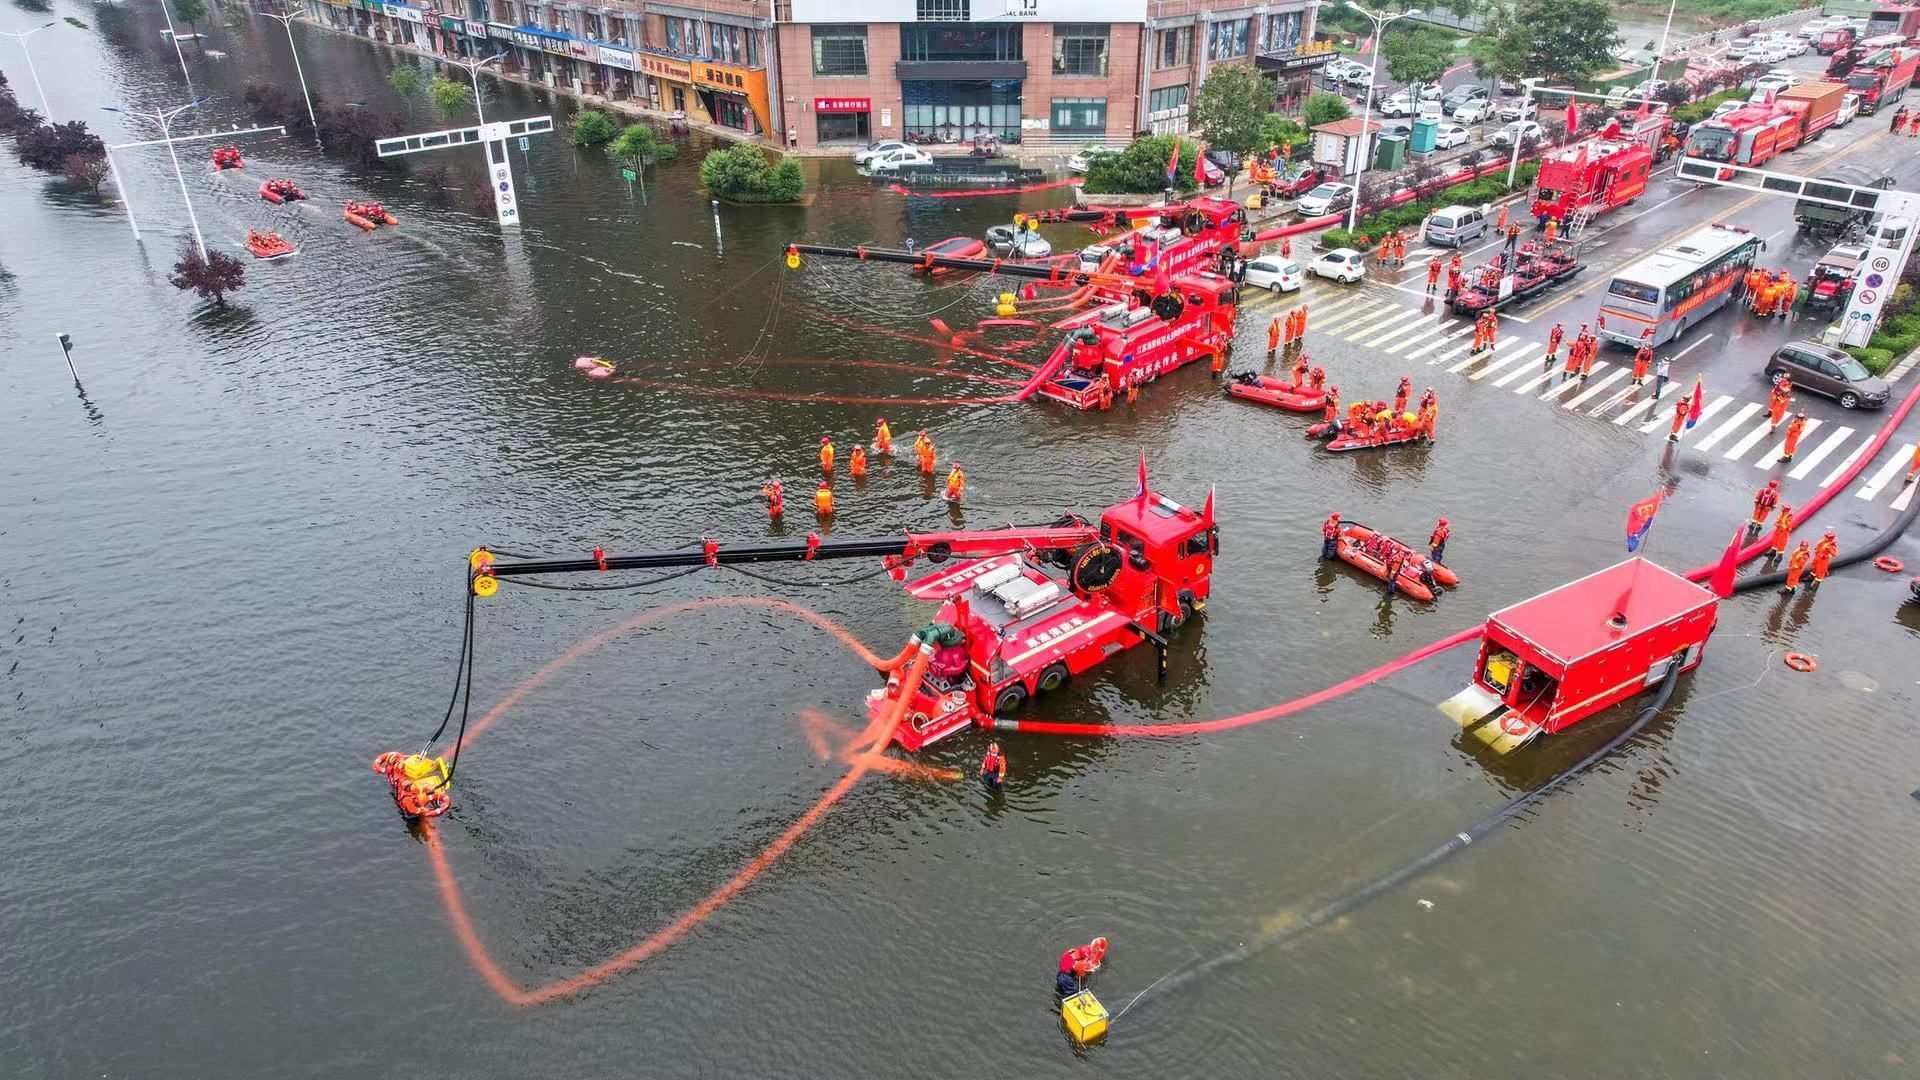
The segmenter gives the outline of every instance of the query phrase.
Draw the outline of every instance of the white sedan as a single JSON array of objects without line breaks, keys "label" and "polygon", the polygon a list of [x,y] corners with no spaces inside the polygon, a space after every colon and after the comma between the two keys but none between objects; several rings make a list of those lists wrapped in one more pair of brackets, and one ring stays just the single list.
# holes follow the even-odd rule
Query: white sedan
[{"label": "white sedan", "polygon": [[[1438,126],[1436,132],[1436,148],[1443,149],[1467,145],[1470,140],[1470,134],[1466,128],[1458,123],[1446,123]],[[1456,111],[1456,118],[1460,115]]]},{"label": "white sedan", "polygon": [[1477,124],[1482,122],[1494,113],[1490,102],[1475,100],[1463,104],[1456,109],[1453,115],[1454,121],[1461,124]]},{"label": "white sedan", "polygon": [[876,173],[893,173],[903,166],[922,165],[932,165],[934,160],[929,153],[911,147],[886,152],[871,158],[868,163],[870,170]]},{"label": "white sedan", "polygon": [[1364,254],[1351,248],[1339,248],[1328,252],[1315,259],[1309,266],[1308,271],[1321,278],[1350,283],[1362,279],[1365,275]]},{"label": "white sedan", "polygon": [[1506,121],[1514,121],[1532,119],[1537,115],[1537,104],[1530,100],[1512,102],[1502,106],[1498,111],[1499,119]]},{"label": "white sedan", "polygon": [[1544,132],[1541,124],[1530,120],[1522,120],[1508,124],[1491,136],[1490,142],[1504,147],[1513,145],[1517,141],[1542,138]]},{"label": "white sedan", "polygon": [[910,144],[896,140],[884,140],[871,143],[855,151],[853,155],[853,159],[856,165],[865,165],[875,158],[894,151],[912,149]]},{"label": "white sedan", "polygon": [[1252,287],[1268,289],[1275,293],[1292,292],[1300,289],[1304,281],[1304,272],[1297,262],[1273,256],[1266,256],[1249,261],[1246,265],[1245,284]]}]

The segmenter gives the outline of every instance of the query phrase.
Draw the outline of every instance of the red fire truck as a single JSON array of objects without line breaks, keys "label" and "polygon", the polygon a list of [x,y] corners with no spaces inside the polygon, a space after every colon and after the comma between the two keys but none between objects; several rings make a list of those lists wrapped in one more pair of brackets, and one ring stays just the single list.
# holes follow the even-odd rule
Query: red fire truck
[{"label": "red fire truck", "polygon": [[1597,136],[1551,153],[1542,160],[1531,203],[1531,212],[1542,227],[1550,219],[1566,224],[1577,217],[1588,218],[1603,214],[1638,198],[1646,189],[1660,134],[1656,132],[1652,144],[1642,138]]},{"label": "red fire truck", "polygon": [[1717,120],[1709,120],[1696,125],[1689,134],[1687,155],[1710,161],[1756,168],[1776,156],[1798,146],[1802,140],[1801,115],[1796,111],[1769,104],[1745,106]]},{"label": "red fire truck", "polygon": [[1476,728],[1474,735],[1504,754],[1539,734],[1558,732],[1661,681],[1677,663],[1684,672],[1697,666],[1718,617],[1714,593],[1657,564],[1635,557],[1492,614],[1486,624],[1471,684],[1440,707],[1465,728]]},{"label": "red fire truck", "polygon": [[1899,100],[1913,81],[1920,62],[1920,48],[1908,46],[1876,50],[1855,63],[1845,78],[1849,89],[1860,95],[1862,114],[1873,114],[1883,105]]},{"label": "red fire truck", "polygon": [[1152,300],[1151,305],[1123,302],[1096,308],[1062,321],[1058,326],[1070,332],[1036,378],[1038,395],[1084,410],[1099,407],[1102,398],[1225,350],[1232,340],[1238,292],[1234,282],[1209,270],[1174,276],[1169,292]]}]

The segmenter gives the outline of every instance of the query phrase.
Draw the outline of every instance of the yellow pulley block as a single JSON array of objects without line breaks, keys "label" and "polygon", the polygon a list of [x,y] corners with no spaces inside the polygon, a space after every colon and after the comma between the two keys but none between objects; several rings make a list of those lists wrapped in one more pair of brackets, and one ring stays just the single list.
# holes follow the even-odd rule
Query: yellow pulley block
[{"label": "yellow pulley block", "polygon": [[483,598],[490,597],[496,593],[498,588],[498,582],[496,578],[490,575],[481,575],[475,577],[473,581],[473,590],[476,595]]},{"label": "yellow pulley block", "polygon": [[786,264],[789,269],[797,269],[800,264],[800,254],[796,251],[790,250],[785,257]]},{"label": "yellow pulley block", "polygon": [[483,563],[490,563],[494,557],[487,548],[476,548],[470,554],[469,562],[470,568],[476,570],[480,569]]},{"label": "yellow pulley block", "polygon": [[1024,213],[1016,213],[1013,218],[1013,223],[1016,228],[1024,225],[1028,216]]}]

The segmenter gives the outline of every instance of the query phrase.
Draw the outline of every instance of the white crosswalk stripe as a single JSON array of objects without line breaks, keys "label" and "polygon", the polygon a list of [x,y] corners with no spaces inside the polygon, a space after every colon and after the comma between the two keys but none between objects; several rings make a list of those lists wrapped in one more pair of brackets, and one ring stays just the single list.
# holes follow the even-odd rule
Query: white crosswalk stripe
[{"label": "white crosswalk stripe", "polygon": [[1803,479],[1842,442],[1853,433],[1853,428],[1842,426],[1838,431],[1831,435],[1817,447],[1789,472],[1789,477],[1793,479]]},{"label": "white crosswalk stripe", "polygon": [[1538,370],[1544,370],[1551,374],[1551,368],[1544,367],[1540,369],[1536,369],[1528,365],[1521,365],[1508,372],[1491,384],[1497,387],[1504,387],[1515,380],[1523,377]]},{"label": "white crosswalk stripe", "polygon": [[1605,378],[1595,383],[1582,393],[1561,405],[1563,409],[1573,409],[1605,390],[1612,383],[1626,376],[1631,372],[1625,367],[1616,367]]},{"label": "white crosswalk stripe", "polygon": [[[1470,332],[1473,328],[1471,324],[1466,324],[1458,327],[1437,340],[1407,354],[1406,359],[1412,360],[1446,346],[1455,339]],[[1445,354],[1428,361],[1429,366],[1439,363]]]},{"label": "white crosswalk stripe", "polygon": [[[1722,395],[1704,405],[1700,418],[1693,426],[1698,427],[1702,425],[1722,408],[1734,400],[1728,395]],[[1663,427],[1670,427],[1671,421],[1670,416],[1658,417],[1640,428],[1643,433],[1651,433]],[[1687,429],[1683,427],[1683,439]]]},{"label": "white crosswalk stripe", "polygon": [[1727,460],[1739,460],[1744,457],[1745,453],[1757,443],[1771,434],[1769,426],[1765,424],[1760,424],[1733,445],[1722,457]]},{"label": "white crosswalk stripe", "polygon": [[1864,440],[1856,446],[1848,456],[1844,459],[1821,481],[1819,487],[1824,488],[1832,486],[1865,452],[1871,440]]},{"label": "white crosswalk stripe", "polygon": [[1891,504],[1891,508],[1896,511],[1905,511],[1912,502],[1916,488],[1920,487],[1920,483],[1902,485],[1901,492]]},{"label": "white crosswalk stripe", "polygon": [[[1744,404],[1731,419],[1717,427],[1694,444],[1694,449],[1703,453],[1711,449],[1730,434],[1763,409],[1761,405],[1749,402]],[[1713,404],[1719,404],[1732,400],[1724,395]],[[1707,418],[1704,414],[1702,418],[1703,423]]]},{"label": "white crosswalk stripe", "polygon": [[[1785,451],[1785,435],[1754,463],[1756,467],[1769,468],[1778,463],[1780,457]],[[1810,418],[1802,433],[1802,439],[1798,449],[1803,449],[1808,445],[1805,439],[1822,426],[1823,420]]]},{"label": "white crosswalk stripe", "polygon": [[[1508,352],[1506,356],[1494,359],[1469,375],[1470,379],[1477,381],[1482,380],[1495,372],[1503,369],[1516,362],[1524,361],[1530,357],[1530,351],[1525,349],[1515,349]],[[1494,353],[1498,354],[1498,346]]]},{"label": "white crosswalk stripe", "polygon": [[1586,416],[1594,418],[1598,418],[1603,416],[1616,406],[1642,388],[1629,384],[1623,386],[1610,396],[1586,412]]},{"label": "white crosswalk stripe", "polygon": [[[1568,381],[1558,386],[1550,387],[1538,396],[1542,400],[1548,400],[1564,392],[1570,387],[1586,385],[1586,381],[1577,379]],[[1607,361],[1595,360],[1591,366],[1590,378],[1592,372],[1604,371],[1614,366]]]},{"label": "white crosswalk stripe", "polygon": [[1552,380],[1560,373],[1556,368],[1548,367],[1513,388],[1513,394],[1528,394]]},{"label": "white crosswalk stripe", "polygon": [[[1654,406],[1657,401],[1663,402],[1680,391],[1680,384],[1670,380],[1657,398],[1651,396],[1637,403],[1612,421],[1617,425],[1626,425],[1633,422],[1642,414]],[[1642,432],[1652,432],[1660,421],[1654,421],[1648,426],[1642,428]]]},{"label": "white crosswalk stripe", "polygon": [[1378,347],[1381,351],[1396,353],[1401,349],[1447,331],[1450,325],[1444,318],[1415,323],[1403,335],[1381,343]]},{"label": "white crosswalk stripe", "polygon": [[[1478,352],[1469,351],[1457,362],[1447,369],[1451,373],[1457,373],[1475,364],[1487,363],[1502,350],[1518,343],[1518,339],[1509,339],[1506,341],[1498,342],[1492,350],[1482,350]],[[1504,366],[1504,362],[1516,358],[1519,354],[1510,351],[1501,366]]]},{"label": "white crosswalk stripe", "polygon": [[1914,444],[1906,444],[1873,474],[1872,478],[1855,494],[1862,499],[1873,499],[1908,461],[1915,449]]},{"label": "white crosswalk stripe", "polygon": [[1383,317],[1379,320],[1362,326],[1348,327],[1349,333],[1364,332],[1370,337],[1378,338],[1390,332],[1397,333],[1401,324],[1420,317],[1422,313],[1415,309],[1401,309],[1401,313]]},{"label": "white crosswalk stripe", "polygon": [[1345,310],[1334,316],[1321,322],[1317,329],[1324,333],[1333,333],[1358,321],[1372,317],[1384,310],[1397,308],[1391,301],[1375,301],[1354,306]]}]

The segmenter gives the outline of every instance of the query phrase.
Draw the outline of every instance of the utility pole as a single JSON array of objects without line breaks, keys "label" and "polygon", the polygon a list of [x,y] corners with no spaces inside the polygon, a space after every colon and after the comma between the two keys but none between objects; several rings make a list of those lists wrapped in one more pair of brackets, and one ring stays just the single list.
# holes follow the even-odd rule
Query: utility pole
[{"label": "utility pole", "polygon": [[[517,227],[520,223],[520,213],[515,196],[507,139],[553,132],[554,124],[550,115],[502,122],[482,123],[474,126],[401,136],[376,141],[377,154],[383,158],[419,152],[479,145],[487,157],[498,223],[503,227]],[[499,56],[461,65],[471,72]],[[476,106],[478,97],[476,80]]]},{"label": "utility pole", "polygon": [[178,36],[171,19],[170,10],[166,0],[161,0],[160,4],[167,27],[167,34],[174,47],[189,92],[192,93],[191,77],[184,59],[184,53],[180,46]]},{"label": "utility pole", "polygon": [[31,36],[56,25],[56,22],[49,21],[41,26],[22,32],[0,32],[0,36],[9,37],[19,42],[25,55],[33,81],[42,104],[42,111],[48,124],[54,124],[54,118],[43,86],[37,75],[37,69],[33,62],[28,40]]},{"label": "utility pole", "polygon": [[1363,108],[1363,123],[1361,137],[1361,160],[1354,179],[1354,191],[1347,216],[1346,229],[1350,232],[1355,228],[1360,201],[1359,190],[1361,180],[1367,169],[1369,153],[1373,149],[1370,144],[1371,118],[1373,104],[1377,91],[1379,60],[1386,25],[1396,20],[1421,14],[1418,8],[1392,14],[1380,14],[1370,11],[1356,3],[1349,5],[1373,22],[1375,29],[1372,45],[1372,68]]},{"label": "utility pole", "polygon": [[163,144],[167,146],[175,176],[188,214],[196,245],[203,260],[206,256],[206,248],[174,146],[178,143],[230,138],[270,131],[284,136],[285,128],[278,126],[260,127],[176,138],[171,135],[170,124],[176,115],[205,103],[210,98],[200,98],[173,109],[148,113],[111,107],[101,107],[105,111],[154,120],[161,127],[162,139],[107,145],[109,168],[121,190],[122,200],[127,206],[136,241],[141,238],[124,182],[112,157],[112,150]]},{"label": "utility pole", "polygon": [[300,17],[300,13],[280,14],[264,11],[255,12],[282,22],[287,34],[297,73],[310,120],[314,128],[316,142],[319,142],[319,131],[316,114],[304,76],[303,68],[298,52],[297,44],[291,30],[291,23]]}]

